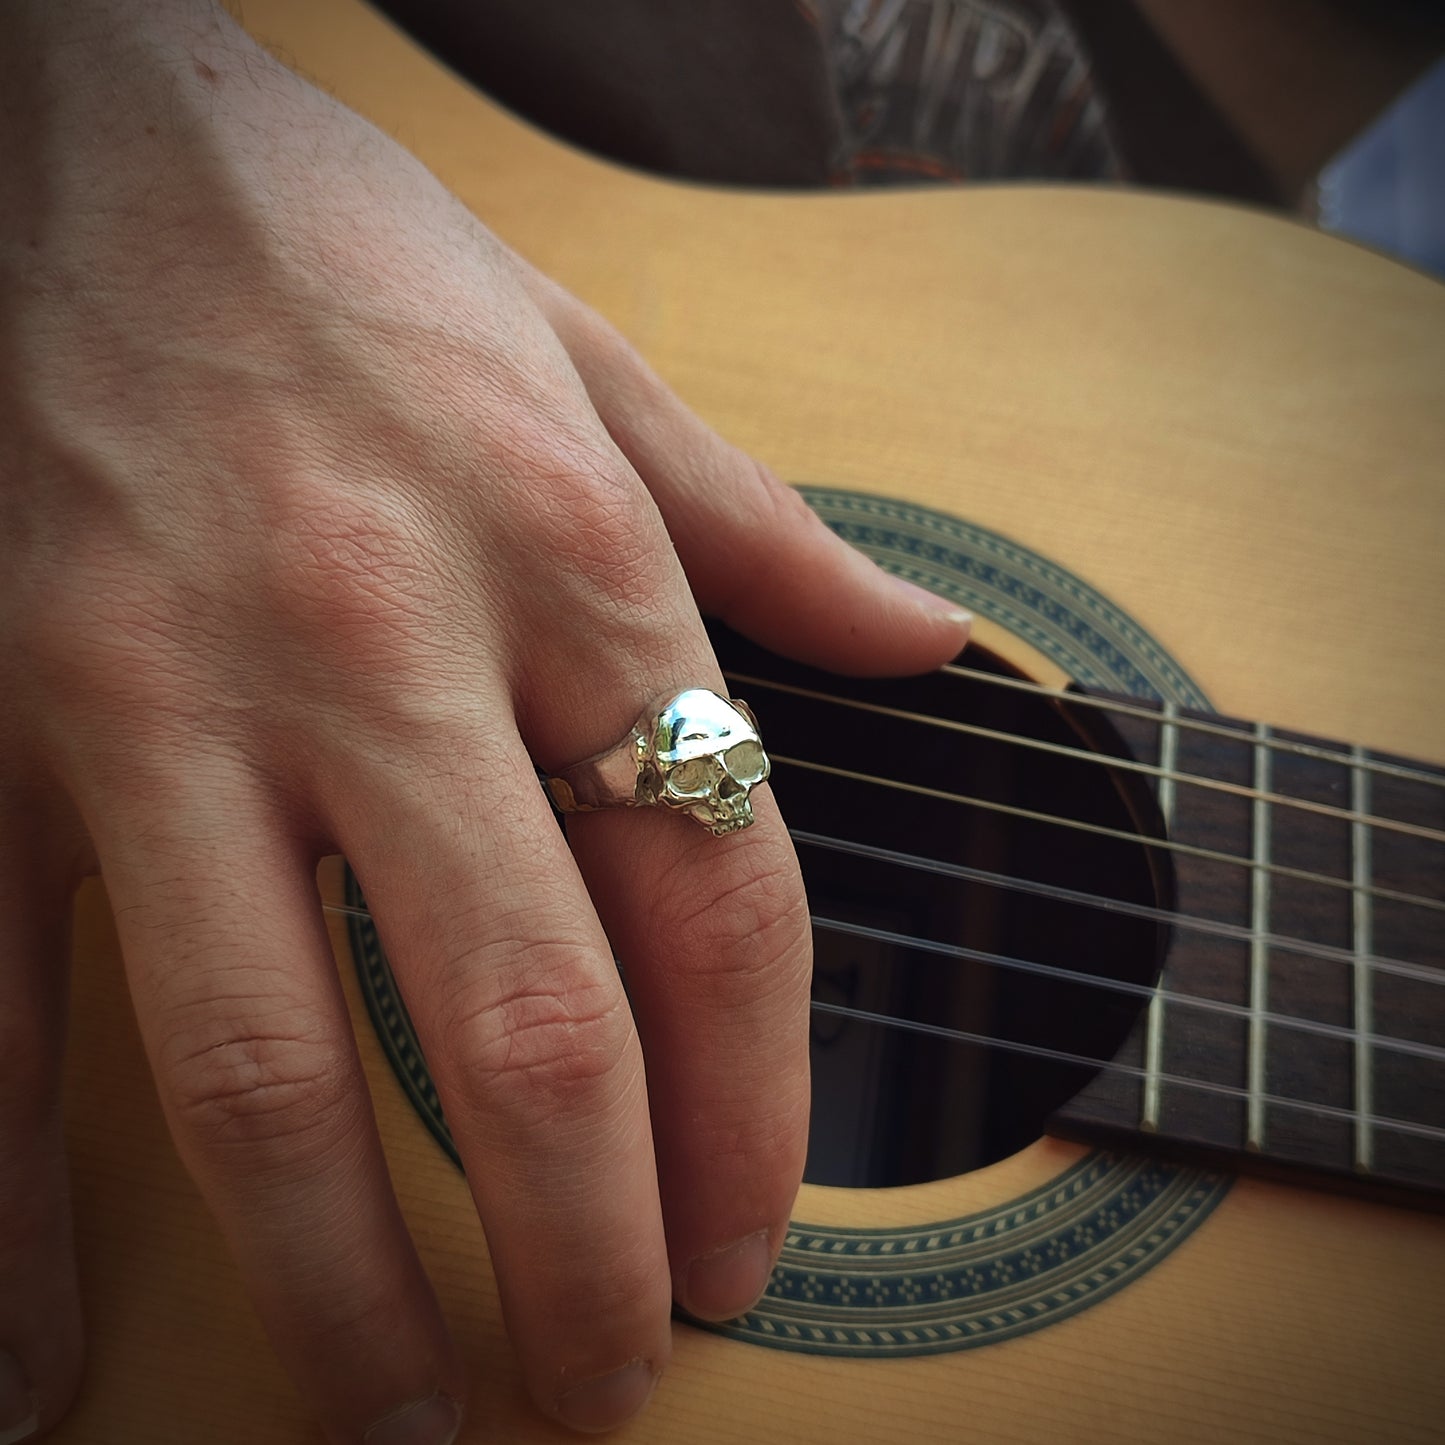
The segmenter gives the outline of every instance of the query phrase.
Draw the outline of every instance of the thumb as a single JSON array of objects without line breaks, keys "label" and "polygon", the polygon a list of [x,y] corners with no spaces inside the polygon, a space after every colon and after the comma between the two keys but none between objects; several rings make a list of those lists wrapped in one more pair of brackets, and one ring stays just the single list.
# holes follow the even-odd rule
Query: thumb
[{"label": "thumb", "polygon": [[967,641],[970,617],[954,604],[888,574],[832,533],[799,496],[759,463],[724,440],[683,405],[615,329],[560,288],[532,270],[524,282],[564,344],[605,427],[654,497],[687,575],[700,610],[775,651],[812,665],[854,675],[904,675],[933,669],[954,657]]}]

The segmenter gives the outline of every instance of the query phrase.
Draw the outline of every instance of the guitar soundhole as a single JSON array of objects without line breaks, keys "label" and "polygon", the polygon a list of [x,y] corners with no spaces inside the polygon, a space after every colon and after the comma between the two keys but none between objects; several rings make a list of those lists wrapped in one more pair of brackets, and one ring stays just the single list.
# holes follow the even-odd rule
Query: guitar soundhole
[{"label": "guitar soundhole", "polygon": [[[1169,876],[1138,833],[1159,835],[1150,793],[1101,757],[1127,754],[1095,709],[1060,706],[1029,692],[947,674],[884,682],[844,679],[785,663],[717,625],[712,639],[734,691],[754,705],[776,761],[772,784],[795,839],[815,921],[812,1130],[806,1177],[813,1182],[856,1187],[896,1186],[959,1174],[1008,1156],[1041,1136],[1051,1113],[1078,1092],[1119,1049],[1143,1006],[1139,994],[1108,987],[1105,980],[1151,983],[1166,943],[1161,924],[1107,903],[1168,907]],[[855,699],[931,718],[954,719],[1005,735],[1003,741],[842,705],[835,698]],[[996,659],[970,648],[964,665],[994,676],[1016,677]],[[1039,743],[1096,750],[1085,760],[1029,745]],[[845,779],[805,763],[866,775],[878,782]],[[952,795],[946,798],[890,787],[890,782]]]}]

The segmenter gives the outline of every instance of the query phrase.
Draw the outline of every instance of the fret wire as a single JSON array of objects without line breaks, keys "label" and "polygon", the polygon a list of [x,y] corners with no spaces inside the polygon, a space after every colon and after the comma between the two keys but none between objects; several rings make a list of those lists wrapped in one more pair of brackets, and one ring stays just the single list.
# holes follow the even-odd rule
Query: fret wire
[{"label": "fret wire", "polygon": [[[810,915],[811,924],[823,931],[841,933],[914,951],[925,952],[1106,991],[1146,997],[1153,992],[1150,985],[1074,972],[1054,965],[998,954],[940,940],[924,939],[849,921]],[[1445,1048],[1410,1040],[1379,1036],[1371,1041],[1380,1048],[1437,1063],[1445,1063]],[[1289,1015],[1271,1015],[1269,1020],[1281,1026],[1324,1037],[1354,1039],[1353,1029]],[[1233,1017],[1248,1017],[1247,1007],[1201,996],[1175,994],[1170,996],[1176,1004]],[[373,921],[373,915],[366,909],[347,904],[323,903],[323,911],[340,916]]]},{"label": "fret wire", "polygon": [[[1186,856],[1247,868],[1254,866],[1249,858],[1170,840],[1152,838],[1130,831],[1044,813],[899,780],[885,778],[769,751],[772,761],[855,781],[1062,827],[1127,841],[1146,848],[1156,848]],[[1272,863],[1266,867],[1274,876],[1289,877],[1338,889],[1353,889],[1353,881]],[[1445,901],[1371,885],[1368,891],[1373,898],[1384,898],[1445,913]]]},{"label": "fret wire", "polygon": [[[1253,935],[1247,926],[1178,913],[1157,907],[1099,895],[959,864],[797,829],[788,830],[794,842],[886,862],[912,870],[930,872],[968,882],[976,882],[1158,922],[1174,927],[1248,943]],[[1288,935],[1270,933],[1266,940],[1273,950],[1291,952],[1299,956],[1353,966],[1357,958],[1353,949],[1311,942]],[[1427,966],[1376,955],[1368,960],[1375,971],[1434,985],[1445,983],[1445,974]]]},{"label": "fret wire", "polygon": [[1251,809],[1251,934],[1249,967],[1248,1088],[1246,1147],[1257,1151],[1263,1147],[1265,1128],[1264,1106],[1266,1058],[1265,1016],[1268,1006],[1268,952],[1263,940],[1269,926],[1270,880],[1270,821],[1266,799],[1270,779],[1269,730],[1264,724],[1256,724],[1253,768],[1257,795]]},{"label": "fret wire", "polygon": [[[1059,756],[1164,780],[1162,766],[1092,750],[1012,733],[958,720],[926,714],[832,694],[742,673],[728,672],[729,681],[749,687],[756,687],[937,728]],[[1274,805],[1350,823],[1367,820],[1380,828],[1445,844],[1445,830],[1385,817],[1362,819],[1349,808],[1270,792],[1265,800]],[[1261,792],[1259,788],[1191,772],[1180,772],[1170,769],[1169,781],[1254,800]],[[1230,734],[1235,742],[1243,741],[1242,734]],[[1160,714],[1151,712],[1150,719],[1157,722]],[[1344,757],[1333,760],[1344,765]]]},{"label": "fret wire", "polygon": [[[938,672],[983,683],[1147,720],[1158,720],[1158,706],[1094,696],[1084,692],[1052,687],[1026,679],[1016,679],[946,663]],[[1445,787],[1445,776],[1406,764],[1389,762],[1366,755],[1362,765],[1369,773],[1389,776],[1437,787]],[[1336,750],[1324,745],[1275,738],[1271,744],[1273,750],[1344,765],[1350,761],[1350,752]],[[1209,734],[1239,742],[1248,737],[1236,727],[1181,716],[1179,723],[1184,730]]]},{"label": "fret wire", "polygon": [[[852,1006],[813,1000],[810,1007],[815,1011],[942,1038],[949,1041],[977,1044],[1067,1063],[1083,1065],[1102,1072],[1137,1077],[1144,1071],[1139,1066],[1097,1059],[1044,1046],[995,1038],[941,1025],[883,1015]],[[1337,1119],[1354,1120],[1353,1110],[1284,1096],[1266,1096],[1264,1102],[1270,1106]],[[1373,1116],[1370,1122],[1374,1127],[1433,1140],[1445,1140],[1445,1129],[1386,1116]],[[1247,1098],[1247,1089],[1186,1076],[1167,1074],[1162,1077],[1164,1083],[1240,1099]]]},{"label": "fret wire", "polygon": [[[1159,1127],[1162,1106],[1163,1040],[1165,1021],[1164,996],[1164,975],[1162,970],[1149,1001],[1145,1025],[1145,1070],[1141,1124],[1143,1130],[1154,1133]],[[1166,832],[1172,831],[1175,802],[1175,767],[1178,746],[1177,705],[1167,702],[1161,708],[1159,756],[1160,766],[1157,801]]]},{"label": "fret wire", "polygon": [[[1354,1085],[1354,1162],[1357,1170],[1368,1173],[1373,1167],[1373,1140],[1370,1121],[1373,1108],[1373,1063],[1370,1038],[1373,1028],[1371,954],[1373,947],[1373,916],[1368,889],[1373,870],[1372,841],[1369,826],[1362,821],[1352,825],[1352,869],[1354,888],[1352,900],[1352,939],[1355,957],[1353,980],[1353,1018],[1355,1030]],[[1368,808],[1371,800],[1371,779],[1368,772],[1357,766],[1351,774],[1352,805],[1359,813]],[[1357,746],[1353,753],[1358,762],[1363,750]]]}]

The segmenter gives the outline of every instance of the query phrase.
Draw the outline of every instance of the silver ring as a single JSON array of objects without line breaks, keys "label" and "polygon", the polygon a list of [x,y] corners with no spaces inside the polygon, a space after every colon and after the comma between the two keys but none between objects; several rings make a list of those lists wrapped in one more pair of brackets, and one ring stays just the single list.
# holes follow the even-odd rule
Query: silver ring
[{"label": "silver ring", "polygon": [[554,804],[563,814],[621,807],[661,807],[687,814],[718,837],[752,825],[751,789],[769,776],[770,762],[762,744],[754,715],[743,700],[727,699],[705,688],[683,690],[641,717],[624,739],[606,750],[545,778],[545,785]]}]

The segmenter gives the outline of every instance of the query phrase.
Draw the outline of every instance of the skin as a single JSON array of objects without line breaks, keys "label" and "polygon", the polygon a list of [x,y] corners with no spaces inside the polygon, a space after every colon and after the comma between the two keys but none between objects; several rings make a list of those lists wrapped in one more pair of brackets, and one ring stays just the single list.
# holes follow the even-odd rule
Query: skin
[{"label": "skin", "polygon": [[[809,928],[796,862],[769,792],[759,788],[753,829],[717,840],[683,816],[615,812],[572,819],[564,845],[533,774],[588,756],[624,735],[642,706],[693,684],[723,689],[699,608],[796,658],[853,672],[902,673],[939,665],[963,645],[967,619],[879,572],[818,525],[790,491],[690,415],[611,328],[503,247],[409,155],[267,56],[202,0],[12,0],[0,21],[0,1227],[0,1435],[33,1403],[42,1430],[61,1418],[79,1385],[82,1345],[58,1106],[69,898],[78,877],[99,867],[115,907],[133,1003],[176,1145],[228,1237],[268,1332],[332,1442],[450,1439],[469,1378],[399,1219],[313,885],[317,858],[339,850],[357,868],[426,1048],[486,1229],[513,1341],[539,1408],[579,1428],[607,1428],[639,1409],[668,1360],[671,1301],[713,1318],[744,1310],[763,1289],[801,1174],[806,1132]],[[626,958],[636,1023],[610,959]]]}]

